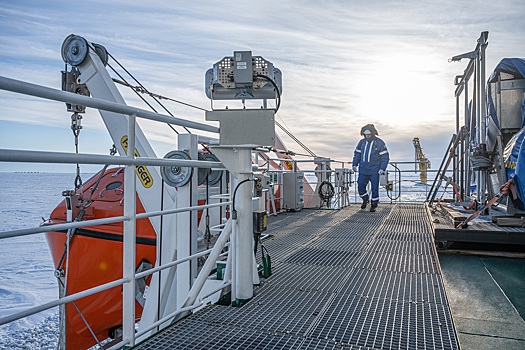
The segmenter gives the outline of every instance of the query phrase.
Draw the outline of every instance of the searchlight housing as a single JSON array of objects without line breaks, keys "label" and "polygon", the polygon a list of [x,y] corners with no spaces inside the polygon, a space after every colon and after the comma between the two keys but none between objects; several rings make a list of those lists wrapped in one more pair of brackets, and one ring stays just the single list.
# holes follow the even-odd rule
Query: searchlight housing
[{"label": "searchlight housing", "polygon": [[270,62],[259,56],[252,56],[252,51],[234,51],[233,56],[226,57],[214,64],[212,68],[207,71],[205,75],[205,88],[206,96],[211,100],[219,100],[273,99],[277,99],[282,92],[282,76],[281,71]]}]

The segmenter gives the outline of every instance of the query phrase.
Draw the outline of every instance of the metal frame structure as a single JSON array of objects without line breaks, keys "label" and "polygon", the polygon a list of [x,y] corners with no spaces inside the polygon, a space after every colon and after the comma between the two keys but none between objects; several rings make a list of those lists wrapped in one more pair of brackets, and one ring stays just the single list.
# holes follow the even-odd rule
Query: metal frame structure
[{"label": "metal frame structure", "polygon": [[[485,64],[486,60],[485,53],[488,42],[488,32],[482,32],[473,51],[452,57],[449,61],[454,62],[469,59],[467,66],[462,75],[456,76],[454,81],[456,104],[456,135],[460,136],[460,141],[454,149],[453,176],[459,184],[459,191],[461,198],[470,197],[471,174],[470,159],[474,152],[486,153],[486,121],[487,111],[486,107]],[[477,190],[474,198],[482,204],[487,201],[487,187],[488,171],[479,169],[476,173]],[[468,136],[461,132],[461,124],[468,129]],[[460,113],[462,103],[464,112],[464,119],[462,123]],[[470,94],[469,84],[473,85]],[[470,108],[468,103],[472,101]],[[461,100],[463,93],[463,103]]]}]

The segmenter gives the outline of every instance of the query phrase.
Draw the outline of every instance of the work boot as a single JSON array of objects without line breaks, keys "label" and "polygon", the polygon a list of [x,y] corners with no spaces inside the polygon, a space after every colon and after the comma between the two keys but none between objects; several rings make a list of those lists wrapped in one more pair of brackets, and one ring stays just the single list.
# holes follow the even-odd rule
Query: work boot
[{"label": "work boot", "polygon": [[375,212],[377,207],[377,203],[372,203],[371,205],[370,212]]},{"label": "work boot", "polygon": [[365,198],[364,200],[363,198],[363,201],[361,205],[361,209],[365,209],[367,205],[369,200],[367,199],[369,198]]}]

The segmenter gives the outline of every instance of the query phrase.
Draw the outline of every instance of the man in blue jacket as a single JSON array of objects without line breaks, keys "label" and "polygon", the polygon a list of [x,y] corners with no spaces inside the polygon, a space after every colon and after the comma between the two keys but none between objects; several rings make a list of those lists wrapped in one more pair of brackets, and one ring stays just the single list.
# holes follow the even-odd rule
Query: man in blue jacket
[{"label": "man in blue jacket", "polygon": [[359,141],[354,152],[353,163],[353,171],[356,172],[359,165],[358,188],[359,194],[363,201],[360,208],[365,209],[369,201],[369,196],[367,192],[367,184],[371,181],[372,195],[370,212],[375,212],[379,201],[379,177],[385,173],[389,160],[389,154],[385,142],[377,137],[378,133],[373,124],[366,124],[361,130],[361,134],[365,137]]}]

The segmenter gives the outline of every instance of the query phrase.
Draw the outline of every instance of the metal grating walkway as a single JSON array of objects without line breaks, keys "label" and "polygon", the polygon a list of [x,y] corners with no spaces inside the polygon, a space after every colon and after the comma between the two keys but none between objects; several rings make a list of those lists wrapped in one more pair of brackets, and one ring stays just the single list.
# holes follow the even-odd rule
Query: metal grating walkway
[{"label": "metal grating walkway", "polygon": [[271,219],[269,230],[273,237],[265,243],[272,257],[273,275],[256,287],[254,298],[241,308],[212,305],[190,316],[134,348],[144,350],[157,349],[459,349],[446,298],[436,252],[433,243],[432,230],[423,205],[410,204],[380,205],[376,213],[360,210],[358,205],[336,211],[306,210],[296,213],[282,214]]}]

